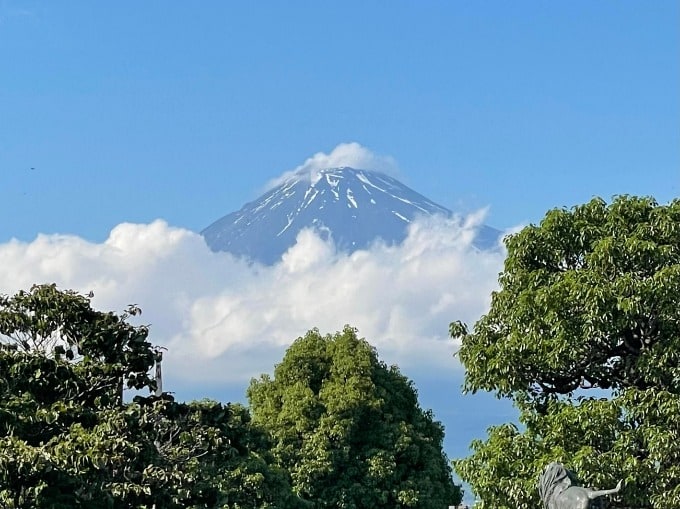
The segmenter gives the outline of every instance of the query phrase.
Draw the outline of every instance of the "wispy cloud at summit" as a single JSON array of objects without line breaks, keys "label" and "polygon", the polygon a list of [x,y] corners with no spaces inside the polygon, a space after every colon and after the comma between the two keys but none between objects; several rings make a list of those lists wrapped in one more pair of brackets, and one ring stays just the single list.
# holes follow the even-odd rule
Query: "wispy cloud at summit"
[{"label": "wispy cloud at summit", "polygon": [[274,188],[294,176],[304,176],[314,182],[318,171],[329,168],[344,167],[372,170],[394,175],[398,174],[398,166],[394,157],[376,154],[369,149],[356,142],[338,144],[330,153],[318,152],[305,160],[305,162],[293,169],[285,172],[280,176],[269,181],[265,187],[265,191]]}]

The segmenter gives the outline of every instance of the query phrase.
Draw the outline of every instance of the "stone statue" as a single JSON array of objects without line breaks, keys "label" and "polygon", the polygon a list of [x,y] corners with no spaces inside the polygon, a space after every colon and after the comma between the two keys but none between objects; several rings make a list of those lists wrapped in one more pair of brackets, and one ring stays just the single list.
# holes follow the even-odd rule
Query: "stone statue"
[{"label": "stone statue", "polygon": [[595,490],[580,486],[573,472],[569,471],[560,463],[553,462],[545,467],[539,479],[538,490],[544,509],[587,509],[595,507],[591,502],[600,497],[616,493],[620,490],[622,482],[620,480],[616,488],[607,490]]}]

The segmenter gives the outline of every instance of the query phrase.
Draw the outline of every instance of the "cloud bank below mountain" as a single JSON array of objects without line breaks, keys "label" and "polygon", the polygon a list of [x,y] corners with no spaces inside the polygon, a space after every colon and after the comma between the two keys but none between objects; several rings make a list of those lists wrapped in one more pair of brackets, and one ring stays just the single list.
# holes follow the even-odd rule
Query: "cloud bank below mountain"
[{"label": "cloud bank below mountain", "polygon": [[244,383],[263,372],[271,372],[288,345],[314,326],[323,333],[339,331],[346,323],[359,328],[359,333],[376,346],[383,361],[400,365],[405,372],[455,370],[458,363],[452,358],[457,346],[447,335],[449,322],[458,318],[472,323],[487,309],[491,291],[496,288],[504,257],[503,251],[480,252],[471,245],[475,227],[484,217],[480,214],[461,221],[433,218],[412,223],[405,241],[397,247],[376,243],[369,249],[349,254],[337,253],[331,241],[324,241],[311,230],[302,230],[295,245],[273,266],[252,265],[229,254],[211,252],[201,236],[158,220],[150,224],[119,224],[103,243],[92,243],[75,236],[41,235],[29,243],[14,240],[0,245],[0,287],[7,295],[36,283],[55,282],[61,288],[94,293],[93,305],[104,310],[122,310],[132,302],[143,308],[142,322],[151,324],[151,342],[167,347],[165,370],[172,390],[172,383]]}]

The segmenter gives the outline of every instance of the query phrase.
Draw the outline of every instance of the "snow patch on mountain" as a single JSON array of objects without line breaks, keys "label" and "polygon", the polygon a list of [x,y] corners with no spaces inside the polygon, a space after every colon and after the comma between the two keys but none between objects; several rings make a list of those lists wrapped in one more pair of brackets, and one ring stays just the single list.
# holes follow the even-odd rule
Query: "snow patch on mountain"
[{"label": "snow patch on mountain", "polygon": [[[378,239],[389,245],[401,243],[406,238],[406,227],[418,217],[438,215],[453,217],[453,213],[409,188],[394,178],[380,172],[346,167],[313,169],[314,178],[310,180],[311,173],[300,171],[290,175],[277,186],[236,212],[226,215],[201,232],[213,251],[224,251],[269,265],[280,261],[284,253],[295,244],[298,233],[306,228],[322,230],[326,236],[332,235],[336,249],[350,253],[367,248]],[[476,241],[479,248],[485,249],[496,245],[501,232],[480,224]]]}]

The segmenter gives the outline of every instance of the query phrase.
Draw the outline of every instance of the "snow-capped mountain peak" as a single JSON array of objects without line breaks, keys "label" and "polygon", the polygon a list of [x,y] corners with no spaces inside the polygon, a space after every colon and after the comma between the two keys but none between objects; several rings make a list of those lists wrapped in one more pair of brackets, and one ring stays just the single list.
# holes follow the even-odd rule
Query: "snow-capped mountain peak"
[{"label": "snow-capped mountain peak", "polygon": [[[284,252],[293,245],[299,231],[307,227],[313,227],[322,235],[331,235],[338,250],[352,251],[366,247],[378,237],[389,243],[399,243],[406,237],[406,225],[419,215],[452,215],[451,211],[433,202],[386,174],[369,170],[340,167],[294,174],[256,200],[247,204],[240,210],[223,217],[208,227],[202,232],[209,246],[216,251],[227,251],[268,264],[278,262]],[[484,226],[487,230],[485,237],[497,239],[499,232]]]}]

